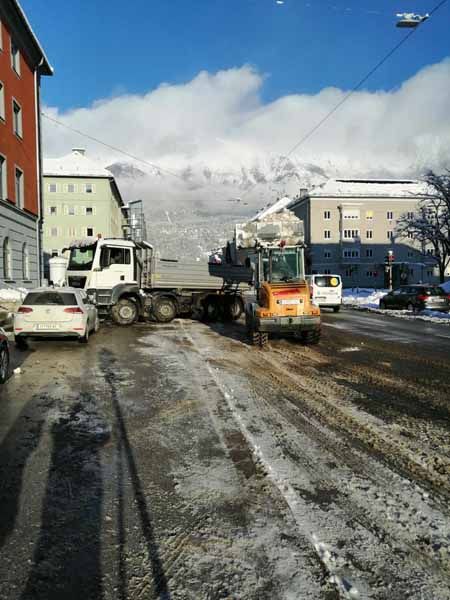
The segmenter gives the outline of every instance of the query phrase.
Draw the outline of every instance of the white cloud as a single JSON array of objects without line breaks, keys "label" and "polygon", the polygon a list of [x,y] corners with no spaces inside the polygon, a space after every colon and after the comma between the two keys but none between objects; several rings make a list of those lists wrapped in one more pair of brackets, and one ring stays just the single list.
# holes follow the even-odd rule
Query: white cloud
[{"label": "white cloud", "polygon": [[[347,92],[330,87],[314,95],[301,94],[287,96],[270,103],[263,103],[260,96],[265,77],[250,66],[212,73],[203,72],[185,85],[164,84],[144,95],[122,95],[97,102],[91,107],[64,112],[48,107],[44,111],[62,122],[149,161],[178,172],[188,167],[208,166],[211,170],[240,171],[242,165],[250,167],[256,164],[267,172],[271,157],[285,153],[341,100]],[[427,166],[439,170],[450,165],[450,58],[423,69],[397,89],[389,92],[356,92],[295,154],[294,159],[316,163],[346,175],[389,171],[399,175],[414,174]],[[127,160],[123,156],[44,120],[44,149],[46,156],[59,156],[67,153],[72,146],[85,146],[91,156],[97,156],[105,163]]]}]

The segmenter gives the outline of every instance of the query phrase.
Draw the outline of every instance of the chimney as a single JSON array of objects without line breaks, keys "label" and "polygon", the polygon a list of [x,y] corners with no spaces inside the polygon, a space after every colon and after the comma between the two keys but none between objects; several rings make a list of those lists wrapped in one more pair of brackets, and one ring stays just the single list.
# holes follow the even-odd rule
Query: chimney
[{"label": "chimney", "polygon": [[306,188],[301,188],[299,193],[299,197],[302,198],[308,195],[308,189]]},{"label": "chimney", "polygon": [[72,153],[78,153],[84,156],[86,151],[85,148],[72,148]]}]

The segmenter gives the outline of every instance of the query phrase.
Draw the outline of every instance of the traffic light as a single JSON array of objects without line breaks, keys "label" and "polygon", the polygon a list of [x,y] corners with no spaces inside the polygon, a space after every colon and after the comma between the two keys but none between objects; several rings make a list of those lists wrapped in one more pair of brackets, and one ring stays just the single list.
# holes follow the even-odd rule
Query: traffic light
[{"label": "traffic light", "polygon": [[394,254],[393,250],[388,250],[387,254],[385,258],[385,264],[389,265],[393,263],[394,261]]}]

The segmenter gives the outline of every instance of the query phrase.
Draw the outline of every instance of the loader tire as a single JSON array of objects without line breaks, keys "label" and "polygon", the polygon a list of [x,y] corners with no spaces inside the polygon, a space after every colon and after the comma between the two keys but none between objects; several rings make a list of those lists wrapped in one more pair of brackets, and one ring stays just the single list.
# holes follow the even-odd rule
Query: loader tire
[{"label": "loader tire", "polygon": [[250,340],[252,345],[256,346],[260,346],[261,344],[261,336],[260,332],[253,330],[250,335]]},{"label": "loader tire", "polygon": [[314,331],[302,332],[301,337],[302,342],[306,345],[315,345],[319,343],[321,335],[321,331]]},{"label": "loader tire", "polygon": [[111,313],[112,318],[115,323],[120,326],[130,326],[137,320],[139,311],[136,302],[128,298],[124,298],[119,300],[116,304],[112,306]]},{"label": "loader tire", "polygon": [[174,301],[170,298],[164,297],[160,297],[155,300],[153,304],[152,311],[155,318],[158,322],[163,323],[167,323],[172,321],[176,317],[177,313],[177,309]]}]

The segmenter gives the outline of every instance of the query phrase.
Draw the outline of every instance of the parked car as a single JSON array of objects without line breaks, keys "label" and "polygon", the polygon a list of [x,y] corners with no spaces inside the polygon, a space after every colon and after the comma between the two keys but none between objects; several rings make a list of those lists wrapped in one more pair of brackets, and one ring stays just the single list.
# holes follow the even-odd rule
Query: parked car
[{"label": "parked car", "polygon": [[9,376],[10,364],[10,359],[8,339],[5,331],[0,327],[0,384],[5,382]]},{"label": "parked car", "polygon": [[381,309],[406,309],[414,312],[426,309],[437,311],[450,311],[450,299],[444,290],[437,285],[416,284],[418,285],[401,286],[381,298],[379,305]]},{"label": "parked car", "polygon": [[59,288],[39,288],[28,293],[14,317],[14,333],[17,346],[25,347],[28,340],[49,337],[76,337],[80,342],[87,343],[91,332],[96,332],[99,327],[99,319],[97,309],[89,300],[83,289],[66,287]]},{"label": "parked car", "polygon": [[332,308],[336,313],[340,310],[342,302],[342,280],[340,275],[328,274],[314,274],[312,275],[307,275],[306,279],[309,285],[311,298],[314,302],[322,308],[327,307]]}]

